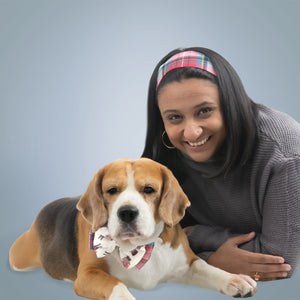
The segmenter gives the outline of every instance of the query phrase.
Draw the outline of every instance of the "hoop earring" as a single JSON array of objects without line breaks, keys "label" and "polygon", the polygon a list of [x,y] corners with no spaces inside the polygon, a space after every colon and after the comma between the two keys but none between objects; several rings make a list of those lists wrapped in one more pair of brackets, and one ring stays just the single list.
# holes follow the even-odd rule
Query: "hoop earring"
[{"label": "hoop earring", "polygon": [[174,149],[177,148],[172,145],[172,146],[167,145],[164,140],[164,137],[166,133],[166,132],[165,130],[162,134],[161,138],[162,140],[163,145],[167,148],[170,149]]}]

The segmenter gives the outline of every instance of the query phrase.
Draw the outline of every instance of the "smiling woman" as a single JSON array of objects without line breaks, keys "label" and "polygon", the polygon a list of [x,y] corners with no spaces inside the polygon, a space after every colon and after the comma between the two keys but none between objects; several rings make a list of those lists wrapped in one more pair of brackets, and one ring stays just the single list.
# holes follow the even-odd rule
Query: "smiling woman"
[{"label": "smiling woman", "polygon": [[287,115],[256,103],[249,98],[238,75],[230,64],[216,52],[205,48],[176,49],[164,57],[155,68],[150,81],[148,97],[148,124],[145,148],[142,156],[153,159],[169,167],[177,178],[191,203],[182,224],[188,234],[190,244],[195,253],[209,263],[232,273],[243,273],[251,276],[256,280],[272,280],[284,277],[290,277],[300,264],[300,188],[298,179],[300,175],[300,125]]}]

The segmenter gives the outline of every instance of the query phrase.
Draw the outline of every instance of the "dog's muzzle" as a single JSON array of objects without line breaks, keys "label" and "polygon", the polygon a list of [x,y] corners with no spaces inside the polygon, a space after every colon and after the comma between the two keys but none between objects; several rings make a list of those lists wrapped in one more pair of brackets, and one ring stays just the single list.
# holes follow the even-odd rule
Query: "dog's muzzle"
[{"label": "dog's muzzle", "polygon": [[133,206],[126,205],[119,208],[117,214],[118,217],[121,222],[129,225],[130,224],[132,225],[136,220],[139,214],[139,212],[137,208]]}]

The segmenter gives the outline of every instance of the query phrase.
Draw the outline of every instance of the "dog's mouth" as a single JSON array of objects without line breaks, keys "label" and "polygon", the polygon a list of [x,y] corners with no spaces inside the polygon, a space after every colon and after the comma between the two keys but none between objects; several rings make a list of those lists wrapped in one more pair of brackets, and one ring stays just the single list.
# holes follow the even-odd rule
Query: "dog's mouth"
[{"label": "dog's mouth", "polygon": [[122,240],[126,240],[133,239],[137,238],[141,236],[139,233],[131,232],[123,232],[125,233],[120,233],[118,237]]},{"label": "dog's mouth", "polygon": [[127,224],[125,225],[124,223],[123,227],[122,225],[118,234],[118,238],[124,241],[125,240],[127,240],[139,238],[141,237],[141,233],[137,230],[136,226],[131,226]]}]

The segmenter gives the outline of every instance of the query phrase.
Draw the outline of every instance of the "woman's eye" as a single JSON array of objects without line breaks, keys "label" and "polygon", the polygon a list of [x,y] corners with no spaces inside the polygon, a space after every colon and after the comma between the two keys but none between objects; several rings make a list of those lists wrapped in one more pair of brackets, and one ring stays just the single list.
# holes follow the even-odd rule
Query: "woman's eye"
[{"label": "woman's eye", "polygon": [[118,192],[117,188],[114,187],[107,190],[107,192],[108,194],[113,195],[117,193]]},{"label": "woman's eye", "polygon": [[208,115],[214,110],[210,107],[207,107],[200,109],[198,113],[199,116],[203,116]]},{"label": "woman's eye", "polygon": [[181,116],[179,115],[170,115],[170,117],[169,115],[167,119],[170,121],[176,121],[181,119]]},{"label": "woman's eye", "polygon": [[154,191],[155,190],[151,187],[149,186],[147,186],[145,187],[143,192],[146,194],[152,194]]}]

